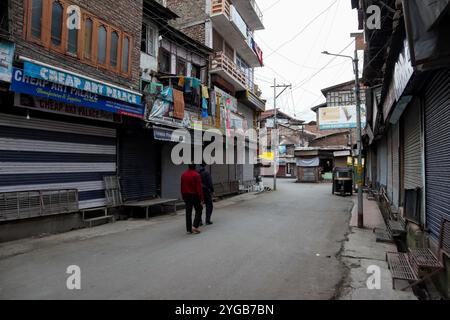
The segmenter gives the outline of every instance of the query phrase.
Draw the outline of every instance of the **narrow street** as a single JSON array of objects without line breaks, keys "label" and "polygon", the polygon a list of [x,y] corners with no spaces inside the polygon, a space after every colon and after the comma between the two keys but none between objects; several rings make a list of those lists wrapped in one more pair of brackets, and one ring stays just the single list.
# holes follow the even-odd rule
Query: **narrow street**
[{"label": "narrow street", "polygon": [[[351,198],[332,197],[330,184],[297,184],[290,180],[280,180],[278,184],[278,192],[263,193],[252,199],[215,210],[213,226],[205,228],[200,236],[185,235],[184,215],[180,215],[150,226],[86,240],[61,243],[0,260],[0,299],[195,299],[333,299],[337,286],[344,274],[344,270],[336,257],[347,232],[352,204]],[[70,265],[78,265],[81,269],[81,290],[69,291],[66,287],[66,268]]]}]

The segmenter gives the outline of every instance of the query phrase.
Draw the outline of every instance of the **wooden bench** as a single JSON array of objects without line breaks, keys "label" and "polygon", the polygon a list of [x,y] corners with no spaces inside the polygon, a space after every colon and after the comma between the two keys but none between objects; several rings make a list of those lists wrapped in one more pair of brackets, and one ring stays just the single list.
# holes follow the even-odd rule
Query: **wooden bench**
[{"label": "wooden bench", "polygon": [[450,257],[450,221],[445,219],[442,222],[438,249],[439,257],[436,257],[432,250],[428,249],[415,249],[411,250],[407,253],[400,253],[388,252],[385,256],[392,274],[393,282],[393,288],[396,289],[395,282],[397,280],[405,280],[411,283],[408,286],[402,289],[403,291],[419,284],[430,278],[444,270],[443,257],[445,255]]},{"label": "wooden bench", "polygon": [[[114,215],[108,215],[108,208],[106,207],[99,207],[95,208],[92,208],[81,210],[82,214],[82,217],[83,221],[89,224],[89,228],[92,228],[92,223],[98,221],[105,220],[109,220],[113,223],[115,222],[115,218]],[[93,212],[100,212],[98,211],[102,211],[104,215],[94,217],[92,218],[86,218],[86,213]]]},{"label": "wooden bench", "polygon": [[146,220],[150,219],[149,218],[149,211],[151,207],[158,206],[168,206],[170,205],[173,209],[175,214],[176,213],[178,200],[176,199],[151,199],[153,200],[149,200],[133,202],[123,203],[123,207],[133,208],[132,209],[136,208],[140,208],[145,209],[146,215]]}]

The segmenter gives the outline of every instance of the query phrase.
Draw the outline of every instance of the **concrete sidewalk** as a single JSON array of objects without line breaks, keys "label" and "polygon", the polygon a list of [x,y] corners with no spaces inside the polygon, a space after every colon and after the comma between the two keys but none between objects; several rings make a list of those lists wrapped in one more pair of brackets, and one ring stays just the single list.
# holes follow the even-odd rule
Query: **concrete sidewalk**
[{"label": "concrete sidewalk", "polygon": [[[364,194],[364,229],[357,228],[357,199],[355,195],[354,200],[354,206],[350,223],[350,232],[342,250],[341,256],[341,260],[348,272],[343,282],[337,299],[346,300],[416,300],[417,298],[411,290],[405,292],[393,290],[392,277],[385,258],[386,252],[397,252],[397,248],[394,244],[376,243],[376,237],[373,231],[374,228],[384,228],[386,227],[381,213],[376,202],[367,200]],[[381,272],[381,289],[368,290],[367,281],[371,275],[368,271],[369,266],[375,266],[380,268]],[[404,286],[400,282],[399,285]]]}]

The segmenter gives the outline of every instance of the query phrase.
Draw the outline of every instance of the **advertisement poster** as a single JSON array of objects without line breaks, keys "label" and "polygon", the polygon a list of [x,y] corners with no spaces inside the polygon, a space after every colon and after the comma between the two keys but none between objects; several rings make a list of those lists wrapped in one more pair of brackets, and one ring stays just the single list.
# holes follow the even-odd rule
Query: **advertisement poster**
[{"label": "advertisement poster", "polygon": [[15,44],[10,42],[0,41],[0,81],[11,82],[12,74],[12,66],[15,48]]},{"label": "advertisement poster", "polygon": [[[356,105],[350,105],[348,106],[343,106],[323,108],[319,109],[319,124],[320,130],[347,129],[352,129],[357,128],[357,118]],[[365,105],[361,105],[361,123],[363,130],[366,126],[366,110]]]}]

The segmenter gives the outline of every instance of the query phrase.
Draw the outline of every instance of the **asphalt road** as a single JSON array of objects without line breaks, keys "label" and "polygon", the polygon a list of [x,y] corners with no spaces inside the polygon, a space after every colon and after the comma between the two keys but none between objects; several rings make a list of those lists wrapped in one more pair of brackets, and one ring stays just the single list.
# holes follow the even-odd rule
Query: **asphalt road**
[{"label": "asphalt road", "polygon": [[[334,296],[336,287],[343,276],[344,270],[336,257],[348,229],[349,211],[352,204],[350,199],[331,196],[331,185],[308,185],[296,184],[291,180],[280,180],[277,192],[265,193],[247,201],[243,201],[215,211],[213,219],[215,224],[197,236],[185,234],[184,215],[142,228],[83,240],[57,244],[0,260],[0,299],[192,299],[329,299]],[[69,265],[78,265],[81,269],[81,290],[67,290],[66,285],[67,276],[66,270]]]}]

